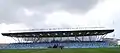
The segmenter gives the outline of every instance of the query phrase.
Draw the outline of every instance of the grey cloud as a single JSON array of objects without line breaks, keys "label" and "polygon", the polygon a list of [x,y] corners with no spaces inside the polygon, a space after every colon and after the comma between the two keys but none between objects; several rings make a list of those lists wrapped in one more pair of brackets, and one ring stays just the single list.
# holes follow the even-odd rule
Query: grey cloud
[{"label": "grey cloud", "polygon": [[[43,22],[45,22],[47,18],[46,19],[45,14],[50,13],[57,10],[65,10],[72,13],[84,13],[90,10],[90,8],[91,10],[93,6],[98,3],[99,0],[0,0],[0,23],[10,23],[8,24],[15,23],[23,23],[30,26],[34,26],[32,25],[36,26],[35,23],[40,23],[36,25],[40,25],[38,26],[43,25],[47,25]],[[25,8],[31,11],[41,12],[39,13],[41,14],[35,14],[32,16],[26,16],[24,13],[23,8]]]},{"label": "grey cloud", "polygon": [[[74,12],[74,11],[82,11],[82,12],[85,12],[91,9],[94,5],[97,4],[99,0],[14,0],[14,2],[13,3],[17,4],[17,5],[19,5],[19,6],[24,6],[29,8],[31,8],[31,7],[40,7],[40,8],[44,8],[42,10],[46,9],[45,10],[56,10],[53,8],[59,6],[59,8],[56,8],[56,9],[59,9],[60,8],[60,9],[63,9],[67,11],[73,11]],[[48,9],[47,7],[49,7]],[[46,7],[46,6],[48,6]],[[47,8],[47,9],[46,8]]]},{"label": "grey cloud", "polygon": [[69,11],[72,12],[83,12],[83,13],[88,11],[89,10],[93,7],[94,7],[94,5],[98,3],[98,0],[66,0],[68,1],[64,2],[64,8]]}]

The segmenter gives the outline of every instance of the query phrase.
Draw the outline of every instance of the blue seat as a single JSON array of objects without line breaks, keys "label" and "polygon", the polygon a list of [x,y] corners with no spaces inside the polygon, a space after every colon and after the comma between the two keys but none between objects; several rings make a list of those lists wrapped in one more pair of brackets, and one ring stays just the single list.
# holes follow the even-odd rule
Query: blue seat
[{"label": "blue seat", "polygon": [[95,48],[108,47],[114,47],[115,45],[115,44],[103,41],[97,41],[99,42],[95,41],[97,42],[93,41],[88,41],[84,42],[86,41],[82,42],[76,42],[78,41],[74,42],[56,42],[46,43],[48,42],[44,43],[15,43],[7,44],[3,44],[1,45],[0,43],[0,49],[31,49],[42,48],[46,48],[50,46],[53,46],[55,44],[60,44],[64,46],[66,48]]}]

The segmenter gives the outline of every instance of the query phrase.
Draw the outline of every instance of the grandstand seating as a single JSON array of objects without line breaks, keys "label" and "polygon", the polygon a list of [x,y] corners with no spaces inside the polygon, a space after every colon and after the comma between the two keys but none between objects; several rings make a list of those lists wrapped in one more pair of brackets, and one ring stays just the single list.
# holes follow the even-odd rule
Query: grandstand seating
[{"label": "grandstand seating", "polygon": [[66,48],[94,48],[107,47],[112,47],[116,44],[109,43],[104,41],[86,41],[82,42],[49,42],[48,44],[48,42],[34,43],[14,43],[1,45],[0,43],[0,49],[31,49],[44,48],[49,48],[47,47],[52,46],[56,44],[61,45],[63,45],[65,49]]}]

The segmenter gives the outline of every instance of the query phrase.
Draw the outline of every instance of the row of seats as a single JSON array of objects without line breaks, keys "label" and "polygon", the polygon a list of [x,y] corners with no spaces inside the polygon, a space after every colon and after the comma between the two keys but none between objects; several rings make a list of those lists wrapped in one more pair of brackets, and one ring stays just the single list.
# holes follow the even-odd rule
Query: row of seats
[{"label": "row of seats", "polygon": [[14,43],[8,44],[0,45],[0,49],[32,49],[36,48],[34,49],[39,48],[49,48],[47,47],[52,46],[56,44],[64,46],[64,48],[94,48],[107,47],[113,47],[116,45],[111,43],[105,42],[65,42],[59,43],[61,42],[57,42],[55,43]]}]

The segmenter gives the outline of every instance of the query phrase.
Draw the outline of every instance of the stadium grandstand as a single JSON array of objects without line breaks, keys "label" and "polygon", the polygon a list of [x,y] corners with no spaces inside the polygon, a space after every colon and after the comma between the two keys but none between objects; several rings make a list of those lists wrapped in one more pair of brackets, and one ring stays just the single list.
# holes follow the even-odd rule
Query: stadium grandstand
[{"label": "stadium grandstand", "polygon": [[[22,30],[16,30],[17,32],[10,31],[9,33],[2,33],[3,37],[4,36],[12,37],[16,42],[12,43],[0,44],[0,49],[36,49],[51,48],[103,48],[114,47],[118,44],[116,42],[112,41],[105,40],[105,36],[110,33],[114,32],[114,29],[101,27],[96,27],[88,28],[90,27],[85,27],[83,28],[79,27],[77,28],[58,28],[42,29],[38,29]],[[8,41],[10,41],[9,39]]]}]

